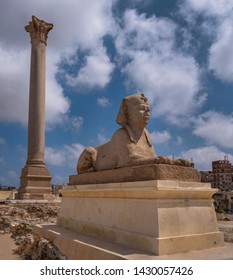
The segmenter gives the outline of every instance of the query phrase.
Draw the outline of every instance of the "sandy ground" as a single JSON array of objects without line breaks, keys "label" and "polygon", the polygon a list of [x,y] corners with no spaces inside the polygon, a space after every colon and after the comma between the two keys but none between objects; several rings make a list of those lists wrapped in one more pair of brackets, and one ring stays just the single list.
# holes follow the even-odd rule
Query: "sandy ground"
[{"label": "sandy ground", "polygon": [[14,254],[13,250],[17,248],[14,241],[10,236],[10,234],[0,234],[0,260],[20,260],[20,256],[16,254]]}]

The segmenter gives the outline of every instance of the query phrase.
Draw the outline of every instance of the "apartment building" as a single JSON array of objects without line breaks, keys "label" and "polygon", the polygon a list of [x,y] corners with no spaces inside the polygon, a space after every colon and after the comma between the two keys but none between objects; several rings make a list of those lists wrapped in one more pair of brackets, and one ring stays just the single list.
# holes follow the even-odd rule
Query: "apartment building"
[{"label": "apartment building", "polygon": [[212,162],[213,182],[212,187],[214,188],[218,188],[223,191],[233,190],[233,167],[227,157],[224,157],[224,160],[220,160],[214,161]]},{"label": "apartment building", "polygon": [[220,190],[219,191],[213,195],[214,200],[214,204],[217,211],[223,209],[228,213],[233,213],[233,166],[226,156],[223,160],[212,161],[212,171],[200,171],[201,179],[201,181],[206,183],[210,183],[212,188],[216,188]]}]

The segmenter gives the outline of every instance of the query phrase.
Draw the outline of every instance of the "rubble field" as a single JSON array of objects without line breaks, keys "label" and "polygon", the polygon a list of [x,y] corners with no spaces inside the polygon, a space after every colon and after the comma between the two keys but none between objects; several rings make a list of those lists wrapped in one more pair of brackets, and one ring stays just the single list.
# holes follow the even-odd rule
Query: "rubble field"
[{"label": "rubble field", "polygon": [[[56,260],[63,260],[67,259],[58,249],[53,243],[33,233],[32,231],[34,224],[52,223],[56,223],[60,207],[60,203],[29,202],[31,203],[23,202],[15,202],[13,203],[5,201],[0,203],[0,235],[10,235],[17,247],[13,252],[18,255],[20,259],[45,260],[45,259]],[[224,232],[225,241],[233,243],[233,215],[221,214],[217,213],[217,217],[219,222],[219,229]]]},{"label": "rubble field", "polygon": [[0,205],[0,234],[9,234],[14,241],[18,248],[13,252],[21,257],[19,259],[34,259],[32,260],[41,259],[49,259],[53,260],[66,259],[66,257],[49,241],[45,239],[40,237],[32,232],[33,226],[37,224],[50,223],[56,223],[58,214],[60,209],[60,203],[42,203],[38,202],[30,203],[16,203],[2,202]]}]

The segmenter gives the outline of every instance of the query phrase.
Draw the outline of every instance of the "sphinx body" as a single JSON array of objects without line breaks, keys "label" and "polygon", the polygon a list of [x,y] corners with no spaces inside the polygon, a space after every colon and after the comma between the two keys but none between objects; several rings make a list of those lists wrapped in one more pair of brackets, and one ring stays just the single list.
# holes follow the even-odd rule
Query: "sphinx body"
[{"label": "sphinx body", "polygon": [[142,94],[134,94],[124,98],[121,104],[116,121],[122,127],[114,133],[110,141],[97,147],[87,147],[80,156],[77,165],[77,169],[78,173],[83,173],[92,171],[96,171],[114,169],[129,166],[134,166],[153,163],[163,163],[189,166],[189,162],[185,160],[179,160],[175,161],[165,157],[157,157],[157,156],[151,141],[150,136],[146,128],[150,115],[150,107],[147,98]]},{"label": "sphinx body", "polygon": [[95,148],[91,147],[87,147],[81,155],[78,162],[77,167],[79,173],[82,173],[86,171],[95,171],[113,169],[122,167],[142,164],[148,162],[153,162],[156,156],[155,150],[150,142],[149,134],[146,129],[139,140],[135,143],[130,140],[127,131],[123,128],[121,128],[115,132],[110,142],[108,142]]}]

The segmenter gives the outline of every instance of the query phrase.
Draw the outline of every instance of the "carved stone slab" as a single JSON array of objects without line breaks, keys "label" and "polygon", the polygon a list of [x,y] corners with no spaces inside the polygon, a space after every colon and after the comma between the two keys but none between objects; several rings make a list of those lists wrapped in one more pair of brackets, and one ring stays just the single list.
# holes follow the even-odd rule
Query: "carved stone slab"
[{"label": "carved stone slab", "polygon": [[129,182],[141,181],[154,180],[172,180],[177,181],[196,182],[200,182],[200,176],[199,172],[195,169],[191,167],[178,166],[174,165],[160,164],[152,164],[148,165],[144,165],[129,167],[125,167],[117,169],[100,171],[74,175],[69,176],[69,185],[92,184],[106,183]]}]

